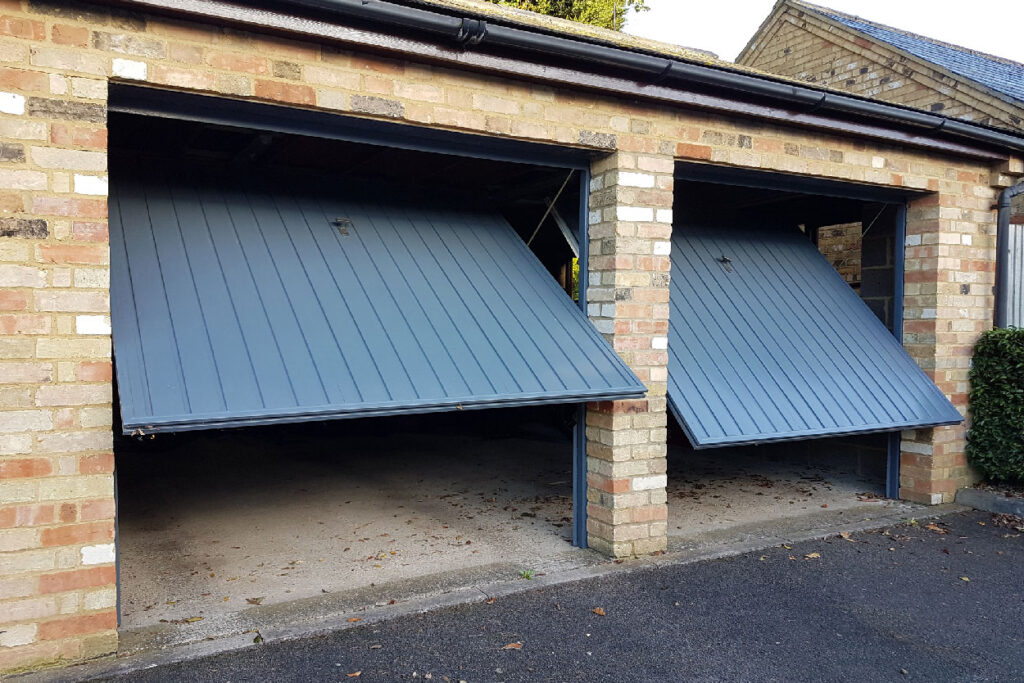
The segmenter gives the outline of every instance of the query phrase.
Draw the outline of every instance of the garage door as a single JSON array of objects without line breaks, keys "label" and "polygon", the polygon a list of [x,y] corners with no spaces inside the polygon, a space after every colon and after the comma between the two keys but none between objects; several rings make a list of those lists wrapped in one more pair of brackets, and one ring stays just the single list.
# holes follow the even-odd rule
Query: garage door
[{"label": "garage door", "polygon": [[677,226],[673,232],[672,247],[669,378],[670,406],[696,448],[954,424],[962,421],[959,413],[800,230],[773,228],[749,229],[726,226]]},{"label": "garage door", "polygon": [[392,187],[376,192],[329,179],[212,172],[190,169],[115,169],[111,186],[112,317],[115,355],[124,431],[166,431],[442,410],[601,400],[642,396],[646,390],[500,215]]}]

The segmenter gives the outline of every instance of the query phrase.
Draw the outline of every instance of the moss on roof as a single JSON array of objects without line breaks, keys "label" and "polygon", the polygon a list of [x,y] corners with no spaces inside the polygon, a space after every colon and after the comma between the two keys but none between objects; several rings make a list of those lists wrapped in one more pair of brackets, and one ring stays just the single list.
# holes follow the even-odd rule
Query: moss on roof
[{"label": "moss on roof", "polygon": [[506,25],[515,25],[529,29],[540,29],[554,34],[601,43],[612,46],[684,61],[763,76],[770,75],[765,72],[734,64],[720,59],[712,53],[640,37],[588,24],[568,20],[480,0],[397,0],[403,4],[428,6],[435,9],[448,10],[448,14],[464,14],[497,21]]}]

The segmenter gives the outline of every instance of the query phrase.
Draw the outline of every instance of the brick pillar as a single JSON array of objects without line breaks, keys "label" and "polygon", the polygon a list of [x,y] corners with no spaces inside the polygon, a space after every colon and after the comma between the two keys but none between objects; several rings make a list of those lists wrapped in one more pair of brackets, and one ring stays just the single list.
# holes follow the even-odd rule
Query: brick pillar
[{"label": "brick pillar", "polygon": [[[995,261],[995,212],[991,210],[997,191],[990,186],[989,170],[981,166],[976,172],[952,169],[945,175],[951,179],[938,182],[938,192],[912,202],[908,208],[904,310],[904,343],[908,351],[962,413],[967,415],[968,375],[974,345],[979,335],[992,326]],[[956,490],[974,483],[974,476],[965,459],[967,423],[955,426],[904,431],[901,447],[900,498],[931,505],[953,500]]]},{"label": "brick pillar", "polygon": [[674,163],[671,157],[618,152],[593,164],[590,203],[590,243],[588,305],[591,320],[649,389],[645,399],[590,404],[587,416],[588,540],[591,547],[615,557],[641,555],[664,550],[667,544],[666,437],[667,340],[669,311],[669,282]]},{"label": "brick pillar", "polygon": [[[55,661],[82,659],[116,650],[116,609],[109,299],[109,254],[107,227],[106,81],[104,59],[48,51],[40,46],[23,46],[24,61],[17,70],[5,68],[5,92],[0,92],[0,479],[0,673]],[[43,34],[43,22],[24,20],[24,27]],[[55,69],[34,66],[63,58]]]}]

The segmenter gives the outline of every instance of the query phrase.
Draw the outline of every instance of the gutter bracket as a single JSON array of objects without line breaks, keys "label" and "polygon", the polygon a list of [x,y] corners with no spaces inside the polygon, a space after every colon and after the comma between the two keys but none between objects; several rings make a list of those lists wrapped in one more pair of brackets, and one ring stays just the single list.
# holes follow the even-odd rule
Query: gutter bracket
[{"label": "gutter bracket", "polygon": [[804,113],[815,113],[823,107],[828,99],[828,93],[821,93],[821,97]]},{"label": "gutter bracket", "polygon": [[468,18],[463,18],[458,33],[455,38],[456,42],[463,48],[475,46],[481,43],[487,35],[488,29],[486,21]]},{"label": "gutter bracket", "polygon": [[674,61],[668,59],[666,65],[658,75],[651,81],[649,85],[659,85],[670,77],[672,71],[675,65]]}]

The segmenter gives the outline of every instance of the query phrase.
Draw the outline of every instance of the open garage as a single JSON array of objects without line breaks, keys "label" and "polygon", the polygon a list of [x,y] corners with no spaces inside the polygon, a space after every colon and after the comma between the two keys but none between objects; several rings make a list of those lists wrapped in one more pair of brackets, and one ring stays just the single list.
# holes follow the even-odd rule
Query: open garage
[{"label": "open garage", "polygon": [[669,488],[670,532],[683,537],[713,530],[824,511],[865,511],[898,497],[900,430],[960,422],[960,415],[907,354],[900,343],[903,315],[906,204],[916,193],[756,172],[710,168],[682,163],[677,168],[670,328],[669,399],[675,421],[669,437]]},{"label": "open garage", "polygon": [[236,119],[206,115],[224,104],[176,98],[127,88],[115,94],[111,130],[112,315],[118,399],[119,556],[122,627],[193,623],[253,607],[482,566],[494,572],[543,571],[575,544],[585,547],[580,422],[584,402],[642,397],[644,386],[604,341],[579,308],[586,295],[586,270],[579,274],[581,190],[587,183],[577,155],[535,146],[491,150],[473,139],[424,140],[332,125],[328,137],[312,135],[316,122],[289,119],[287,110],[240,110]]}]

